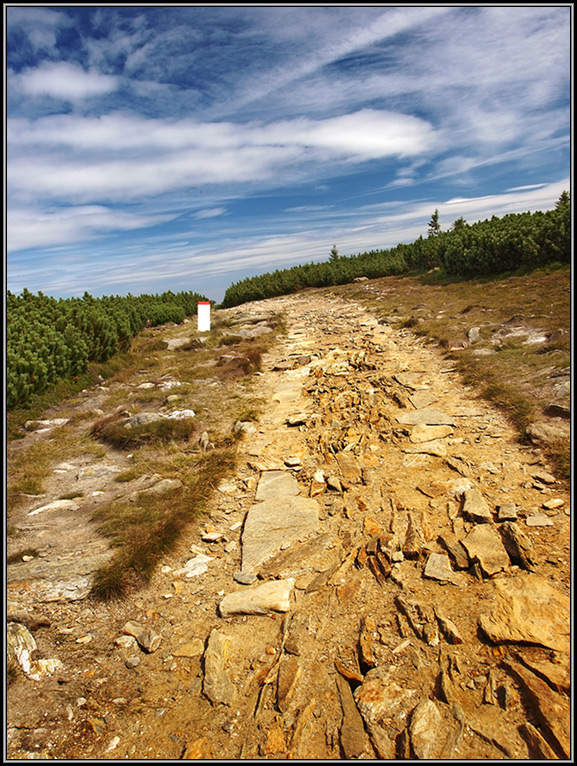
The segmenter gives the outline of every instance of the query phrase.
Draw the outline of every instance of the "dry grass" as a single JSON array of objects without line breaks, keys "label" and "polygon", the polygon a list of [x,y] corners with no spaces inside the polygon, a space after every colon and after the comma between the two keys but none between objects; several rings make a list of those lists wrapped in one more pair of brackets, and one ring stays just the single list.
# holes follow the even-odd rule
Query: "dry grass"
[{"label": "dry grass", "polygon": [[186,442],[192,438],[196,430],[196,425],[193,419],[174,419],[165,418],[149,423],[145,423],[128,428],[122,421],[109,422],[95,426],[91,432],[94,437],[117,449],[124,450],[134,450],[148,444],[162,445],[173,441]]},{"label": "dry grass", "polygon": [[24,548],[6,557],[6,565],[22,562],[24,556],[29,556],[33,558],[37,558],[39,551],[35,548]]},{"label": "dry grass", "polygon": [[97,574],[92,589],[93,596],[102,600],[123,597],[133,588],[146,583],[159,563],[178,544],[186,527],[202,513],[219,480],[235,467],[236,450],[227,445],[205,454],[189,457],[187,469],[176,472],[184,485],[159,497],[141,494],[136,503],[117,501],[98,511],[95,519],[100,521],[99,531],[110,538],[116,551],[113,557]]}]

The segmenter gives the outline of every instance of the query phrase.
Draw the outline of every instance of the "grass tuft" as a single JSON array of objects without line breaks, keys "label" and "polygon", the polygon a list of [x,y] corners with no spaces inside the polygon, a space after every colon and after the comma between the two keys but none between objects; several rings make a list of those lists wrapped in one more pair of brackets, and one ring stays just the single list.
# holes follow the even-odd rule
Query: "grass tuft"
[{"label": "grass tuft", "polygon": [[23,556],[30,556],[34,558],[38,558],[38,550],[34,548],[25,548],[11,555],[6,557],[6,564],[8,565],[18,563],[22,561]]},{"label": "grass tuft", "polygon": [[175,548],[187,526],[200,516],[219,481],[234,469],[236,462],[236,450],[226,444],[208,453],[196,455],[186,471],[179,473],[180,478],[188,480],[185,486],[158,497],[140,493],[136,503],[116,502],[98,510],[94,518],[101,521],[99,532],[111,538],[116,553],[97,574],[93,582],[92,595],[99,600],[121,599],[131,591],[147,582],[164,556]]}]

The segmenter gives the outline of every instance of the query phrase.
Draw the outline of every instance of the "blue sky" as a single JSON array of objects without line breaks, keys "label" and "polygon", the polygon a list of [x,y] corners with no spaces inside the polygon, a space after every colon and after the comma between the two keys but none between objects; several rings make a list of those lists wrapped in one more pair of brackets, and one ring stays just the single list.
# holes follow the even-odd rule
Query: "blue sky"
[{"label": "blue sky", "polygon": [[461,216],[470,222],[513,212],[551,209],[564,189],[570,190],[572,5],[489,6],[34,6],[9,4],[4,7],[6,31],[6,78],[7,288],[18,294],[23,288],[57,297],[117,295],[194,290],[220,302],[227,287],[246,276],[327,258],[334,243],[343,256],[388,247],[426,235],[431,214],[438,208],[442,229]]}]

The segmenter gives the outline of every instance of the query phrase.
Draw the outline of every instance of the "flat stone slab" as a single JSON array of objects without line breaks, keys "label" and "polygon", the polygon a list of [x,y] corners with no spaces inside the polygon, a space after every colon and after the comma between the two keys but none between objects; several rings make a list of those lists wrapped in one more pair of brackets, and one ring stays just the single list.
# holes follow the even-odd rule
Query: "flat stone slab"
[{"label": "flat stone slab", "polygon": [[273,611],[280,612],[289,612],[291,605],[290,599],[294,587],[295,579],[290,578],[283,580],[274,580],[268,581],[258,586],[245,589],[227,595],[220,603],[219,610],[221,616],[226,617],[238,614],[260,615],[269,613]]},{"label": "flat stone slab", "polygon": [[424,576],[428,578],[443,581],[451,581],[455,574],[452,569],[450,564],[449,557],[445,554],[432,552],[430,555],[425,566],[424,572]]},{"label": "flat stone slab", "polygon": [[298,496],[291,497],[285,496],[281,498],[272,498],[253,504],[247,514],[242,535],[242,572],[254,573],[265,562],[275,554],[319,529],[319,505],[315,499]]},{"label": "flat stone slab", "polygon": [[410,441],[414,443],[422,443],[444,438],[453,434],[453,427],[446,425],[431,426],[422,424],[416,424],[412,430],[410,436]]},{"label": "flat stone slab", "polygon": [[74,511],[79,508],[79,504],[73,500],[57,500],[35,509],[27,514],[30,516],[36,515],[48,511],[68,511],[66,510]]},{"label": "flat stone slab", "polygon": [[447,454],[447,447],[446,442],[442,439],[435,439],[423,442],[413,447],[401,450],[405,453],[410,454],[424,454],[445,457]]},{"label": "flat stone slab", "polygon": [[255,497],[256,501],[283,497],[288,496],[294,496],[298,495],[300,491],[297,480],[289,472],[272,470],[263,472],[260,477]]},{"label": "flat stone slab", "polygon": [[526,518],[526,525],[532,527],[536,527],[553,526],[553,522],[551,520],[546,514],[540,513],[536,513]]},{"label": "flat stone slab", "polygon": [[422,375],[418,373],[404,372],[406,373],[398,373],[393,376],[396,381],[402,385],[415,391],[427,390],[429,386],[422,382]]},{"label": "flat stone slab", "polygon": [[336,455],[336,460],[344,478],[351,481],[355,481],[361,477],[361,469],[354,455],[345,452],[341,452]]},{"label": "flat stone slab", "polygon": [[453,418],[440,410],[435,408],[424,408],[410,412],[403,413],[397,416],[397,421],[404,425],[415,425],[419,424],[426,425],[456,425]]},{"label": "flat stone slab", "polygon": [[436,401],[437,401],[437,397],[429,391],[417,391],[409,397],[409,400],[414,407],[418,410],[428,407]]},{"label": "flat stone slab", "polygon": [[479,625],[485,634],[493,641],[514,641],[538,644],[557,651],[570,652],[570,614],[570,598],[538,575],[526,575],[495,580],[495,602],[490,613],[479,616]]},{"label": "flat stone slab", "polygon": [[472,520],[478,523],[491,523],[493,520],[491,510],[481,493],[476,487],[472,487],[463,492],[463,513]]},{"label": "flat stone slab", "polygon": [[467,552],[471,561],[478,562],[482,570],[487,576],[491,576],[502,570],[506,570],[510,564],[510,560],[505,548],[499,535],[490,524],[477,524],[466,537],[461,541]]}]

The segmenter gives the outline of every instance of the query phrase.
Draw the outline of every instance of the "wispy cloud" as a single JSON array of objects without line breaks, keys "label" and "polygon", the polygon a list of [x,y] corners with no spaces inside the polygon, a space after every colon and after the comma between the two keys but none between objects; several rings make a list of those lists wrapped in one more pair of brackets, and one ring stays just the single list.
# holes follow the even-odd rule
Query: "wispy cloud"
[{"label": "wispy cloud", "polygon": [[30,207],[11,209],[7,225],[7,245],[8,251],[28,249],[34,247],[43,247],[88,241],[100,235],[112,232],[123,232],[144,229],[170,220],[170,216],[157,215],[145,216],[112,209],[98,205],[77,206],[56,210],[34,210]]},{"label": "wispy cloud", "polygon": [[193,217],[196,219],[206,219],[218,217],[225,215],[227,211],[225,207],[216,208],[201,210],[194,214]]},{"label": "wispy cloud", "polygon": [[434,131],[424,120],[400,114],[364,110],[357,113],[325,120],[300,119],[269,124],[236,125],[231,123],[200,123],[194,120],[169,121],[114,114],[98,118],[62,115],[46,117],[33,121],[20,118],[8,122],[8,134],[12,149],[8,178],[10,191],[17,200],[34,194],[61,201],[124,200],[171,191],[201,184],[249,184],[257,181],[276,180],[279,172],[293,178],[306,174],[310,178],[314,166],[329,161],[351,164],[386,157],[419,155],[431,148],[435,141]]}]

